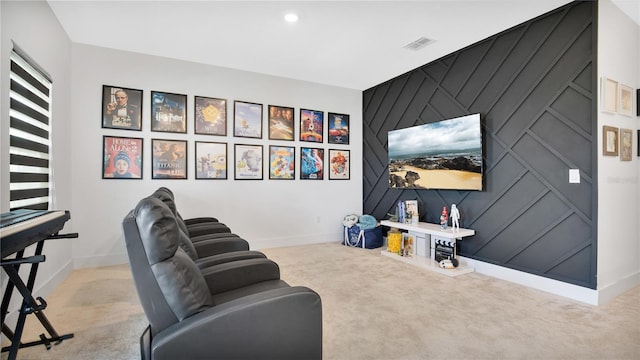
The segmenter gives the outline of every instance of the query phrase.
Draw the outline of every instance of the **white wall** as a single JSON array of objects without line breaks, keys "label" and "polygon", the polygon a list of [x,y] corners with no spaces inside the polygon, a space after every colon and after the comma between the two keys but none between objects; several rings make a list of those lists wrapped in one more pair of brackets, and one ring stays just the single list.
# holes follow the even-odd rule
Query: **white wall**
[{"label": "white wall", "polygon": [[[68,161],[71,147],[68,138],[70,123],[70,72],[71,42],[45,2],[25,2],[4,1],[0,3],[1,26],[0,83],[1,94],[0,133],[1,178],[0,201],[1,212],[9,211],[9,133],[9,72],[10,67],[9,56],[14,42],[33,59],[36,63],[50,74],[53,81],[51,118],[52,124],[51,134],[52,138],[51,150],[53,167],[56,171],[51,175],[56,188],[53,195],[54,207],[61,209],[71,209],[71,165]],[[72,240],[48,240],[45,245],[46,261],[40,265],[34,289],[36,294],[46,294],[61,282],[72,269],[71,255],[72,251]],[[69,221],[62,232],[73,232],[73,226]],[[3,270],[1,273],[3,288],[6,283],[6,276]],[[34,252],[33,245],[24,254],[29,255]],[[29,267],[22,267],[21,275]]]},{"label": "white wall", "polygon": [[[598,114],[598,149],[602,149],[602,125],[629,129],[633,130],[633,156],[631,162],[622,162],[619,157],[602,156],[602,151],[598,150],[598,267],[597,271],[600,300],[603,302],[624,291],[640,283],[640,158],[636,156],[638,143],[636,133],[639,128],[639,118],[635,116],[636,100],[634,95],[634,113],[631,117],[603,112],[600,104]],[[599,5],[598,64],[598,76],[611,78],[634,89],[640,88],[640,26],[608,0],[600,0]],[[598,88],[598,99],[602,94]]]},{"label": "white wall", "polygon": [[[140,199],[150,194],[161,185],[174,190],[179,211],[185,218],[208,215],[217,217],[235,232],[249,241],[253,249],[340,240],[342,217],[348,213],[362,213],[362,121],[361,117],[362,93],[358,91],[146,55],[125,52],[74,43],[72,61],[71,128],[68,139],[71,143],[72,186],[75,191],[72,204],[74,225],[81,237],[73,244],[73,255],[77,268],[126,262],[126,254],[121,233],[121,221]],[[299,132],[299,108],[325,111],[325,135],[327,111],[350,114],[351,145],[333,145],[294,141],[268,141],[267,120],[263,116],[263,140],[232,137],[233,100],[241,100],[263,104],[265,117],[268,104],[295,107],[296,137]],[[267,152],[269,144],[296,146],[296,181],[269,180],[265,164],[264,181],[233,180],[233,167],[229,167],[228,180],[194,180],[194,141],[228,142],[229,163],[233,164],[233,143],[262,144]],[[143,180],[105,180],[101,179],[102,135],[142,137],[144,141]],[[101,93],[103,84],[143,90],[143,132],[101,128]],[[299,150],[300,146],[351,149],[351,179],[347,181],[327,181],[299,180]],[[150,131],[150,94],[151,90],[187,94],[188,134],[176,134]],[[151,138],[188,140],[188,180],[151,180]],[[193,95],[227,98],[228,129],[226,137],[193,135]]]}]

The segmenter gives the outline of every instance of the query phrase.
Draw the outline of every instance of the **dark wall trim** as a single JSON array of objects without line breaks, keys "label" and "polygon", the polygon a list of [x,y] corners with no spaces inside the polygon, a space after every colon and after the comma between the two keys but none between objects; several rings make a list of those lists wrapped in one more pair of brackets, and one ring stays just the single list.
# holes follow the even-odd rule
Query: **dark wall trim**
[{"label": "dark wall trim", "polygon": [[[590,288],[596,289],[597,198],[596,59],[596,36],[597,2],[582,1],[569,4],[367,90],[363,94],[364,155],[363,160],[364,184],[363,211],[382,220],[400,199],[419,199],[422,221],[436,223],[443,205],[457,204],[462,213],[461,226],[477,230],[475,236],[460,242],[460,254],[466,257]],[[471,113],[481,113],[485,138],[485,190],[480,192],[441,190],[401,190],[388,188],[387,131],[450,118]],[[580,169],[581,184],[569,184],[568,169]]]}]

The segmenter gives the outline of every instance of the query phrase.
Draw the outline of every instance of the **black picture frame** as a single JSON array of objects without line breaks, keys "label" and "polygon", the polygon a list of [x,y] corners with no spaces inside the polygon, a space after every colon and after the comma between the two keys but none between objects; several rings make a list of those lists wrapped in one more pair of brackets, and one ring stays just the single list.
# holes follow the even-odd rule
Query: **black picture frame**
[{"label": "black picture frame", "polygon": [[291,146],[269,145],[269,155],[268,159],[269,165],[269,180],[295,180],[295,147]]},{"label": "black picture frame", "polygon": [[290,107],[273,105],[268,105],[268,138],[271,140],[277,140],[294,141],[295,137],[294,112],[294,108]]},{"label": "black picture frame", "polygon": [[328,166],[327,164],[328,178],[330,180],[350,180],[350,166],[351,162],[350,155],[350,150],[338,149],[329,149],[328,158]]},{"label": "black picture frame", "polygon": [[102,179],[116,179],[139,180],[143,179],[143,138],[121,137],[103,135]]},{"label": "black picture frame", "polygon": [[315,110],[305,109],[300,109],[300,134],[299,141],[321,143],[324,141],[324,112]]},{"label": "black picture frame", "polygon": [[227,99],[198,96],[194,96],[194,134],[225,136],[227,135]]},{"label": "black picture frame", "polygon": [[234,180],[263,180],[263,145],[245,144],[234,144]]},{"label": "black picture frame", "polygon": [[102,128],[119,129],[125,130],[142,131],[142,126],[143,90],[129,88],[109,85],[103,85],[102,96]]},{"label": "black picture frame", "polygon": [[180,133],[187,133],[187,95],[157,91],[151,91],[151,131],[157,132]]},{"label": "black picture frame", "polygon": [[640,89],[637,89],[636,92],[636,108],[637,106],[636,116],[640,117]]},{"label": "black picture frame", "polygon": [[349,139],[350,135],[349,126],[350,116],[347,114],[332,113],[330,111],[328,114],[328,143],[333,144],[349,144]]},{"label": "black picture frame", "polygon": [[234,137],[255,138],[262,139],[262,128],[263,106],[262,104],[236,100],[234,103]]},{"label": "black picture frame", "polygon": [[195,180],[226,180],[228,171],[228,162],[227,143],[219,142],[213,142],[195,141]]},{"label": "black picture frame", "polygon": [[300,152],[300,180],[324,180],[324,149],[322,148],[301,147]]},{"label": "black picture frame", "polygon": [[187,179],[188,170],[187,167],[187,140],[157,139],[151,139],[152,155],[152,179]]}]

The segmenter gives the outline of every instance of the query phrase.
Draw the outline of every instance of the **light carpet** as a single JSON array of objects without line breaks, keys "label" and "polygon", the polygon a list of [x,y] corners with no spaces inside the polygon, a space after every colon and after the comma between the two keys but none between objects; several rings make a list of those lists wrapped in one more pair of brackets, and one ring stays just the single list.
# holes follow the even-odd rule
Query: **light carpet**
[{"label": "light carpet", "polygon": [[[604,305],[596,307],[475,273],[453,278],[396,261],[380,254],[380,249],[372,250],[345,247],[334,243],[320,244],[261,250],[280,265],[281,277],[290,284],[309,286],[321,295],[323,307],[324,359],[629,359],[640,360],[640,287],[635,288]],[[41,346],[20,349],[18,359],[136,359],[140,358],[138,338],[147,323],[139,303],[128,265],[110,267],[76,270],[46,299],[49,305],[45,313],[59,334],[74,332],[75,336],[48,350]],[[29,320],[23,341],[36,340],[42,329],[34,318]]]}]

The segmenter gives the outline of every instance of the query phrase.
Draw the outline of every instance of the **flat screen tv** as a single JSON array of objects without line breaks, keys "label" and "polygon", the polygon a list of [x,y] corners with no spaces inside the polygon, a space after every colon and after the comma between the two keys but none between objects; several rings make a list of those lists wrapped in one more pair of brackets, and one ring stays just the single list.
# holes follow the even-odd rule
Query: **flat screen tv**
[{"label": "flat screen tv", "polygon": [[483,189],[483,152],[480,114],[472,114],[464,116],[406,128],[389,131],[388,136],[389,170],[389,184],[390,188],[426,189],[475,190],[479,191]]}]

